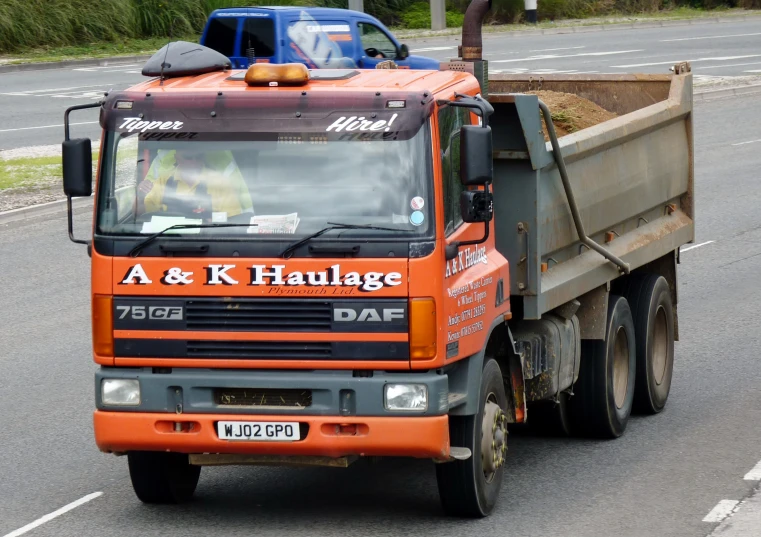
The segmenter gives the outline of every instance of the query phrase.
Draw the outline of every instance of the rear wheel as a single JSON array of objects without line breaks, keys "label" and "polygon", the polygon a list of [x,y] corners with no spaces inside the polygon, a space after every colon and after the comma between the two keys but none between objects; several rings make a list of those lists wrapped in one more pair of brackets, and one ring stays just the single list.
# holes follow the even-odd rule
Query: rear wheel
[{"label": "rear wheel", "polygon": [[635,331],[631,311],[625,298],[610,294],[608,306],[606,340],[582,340],[580,371],[576,389],[570,405],[572,420],[574,429],[595,437],[616,438],[624,433],[632,408],[635,387],[636,363]]},{"label": "rear wheel", "polygon": [[505,412],[507,405],[504,383],[499,365],[493,358],[487,358],[482,371],[479,411],[475,416],[450,416],[450,442],[452,446],[469,448],[471,452],[471,458],[436,465],[437,480],[440,497],[444,511],[450,516],[473,517],[485,517],[491,513],[497,502],[503,478],[504,461],[507,449],[507,419]]},{"label": "rear wheel", "polygon": [[187,455],[178,453],[156,452],[128,452],[128,459],[129,471],[134,491],[138,498],[145,503],[182,503],[191,499],[195,491],[200,475],[201,467],[189,464]]},{"label": "rear wheel", "polygon": [[674,321],[670,287],[665,278],[656,274],[645,274],[633,279],[628,286],[627,297],[631,307],[634,321],[637,351],[636,382],[634,405],[635,411],[647,414],[654,414],[663,410],[669,395],[673,371],[674,355]]}]

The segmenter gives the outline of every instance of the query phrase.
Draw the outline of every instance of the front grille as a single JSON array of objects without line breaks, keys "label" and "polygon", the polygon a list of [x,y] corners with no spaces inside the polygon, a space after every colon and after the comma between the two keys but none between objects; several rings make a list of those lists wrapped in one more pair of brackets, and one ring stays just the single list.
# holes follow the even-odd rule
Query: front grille
[{"label": "front grille", "polygon": [[192,358],[253,358],[276,359],[326,359],[332,357],[332,344],[328,342],[281,342],[259,341],[229,341],[207,340],[187,341],[187,357]]},{"label": "front grille", "polygon": [[252,389],[230,388],[220,388],[214,390],[214,403],[220,406],[255,407],[304,408],[311,406],[312,402],[312,390],[290,389]]},{"label": "front grille", "polygon": [[211,299],[191,299],[186,302],[186,329],[191,330],[239,331],[272,331],[289,332],[294,331],[317,332],[329,332],[331,328],[332,306],[329,301],[282,299],[246,299],[242,298],[224,299]]}]

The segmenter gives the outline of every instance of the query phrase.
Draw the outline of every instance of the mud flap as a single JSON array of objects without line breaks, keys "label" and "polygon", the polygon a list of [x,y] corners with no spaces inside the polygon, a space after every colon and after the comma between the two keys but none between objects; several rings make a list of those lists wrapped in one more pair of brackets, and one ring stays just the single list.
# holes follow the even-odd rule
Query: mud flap
[{"label": "mud flap", "polygon": [[[450,405],[449,414],[455,416],[465,416],[477,414],[479,408],[481,376],[485,357],[486,348],[475,354],[462,360],[448,373],[450,394],[449,393]],[[515,343],[507,323],[500,317],[494,321],[490,327],[487,345],[496,330],[504,325],[505,336],[504,341],[505,355],[495,356],[499,361],[506,386],[510,387],[512,398],[508,393],[508,418],[512,421],[519,423],[525,421],[526,411],[526,405],[523,372],[523,354],[520,348]]]}]

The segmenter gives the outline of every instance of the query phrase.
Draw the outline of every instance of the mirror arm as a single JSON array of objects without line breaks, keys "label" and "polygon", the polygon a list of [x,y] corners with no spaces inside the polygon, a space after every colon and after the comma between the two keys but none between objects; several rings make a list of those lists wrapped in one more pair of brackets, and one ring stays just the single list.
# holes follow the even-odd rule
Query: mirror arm
[{"label": "mirror arm", "polygon": [[91,103],[80,105],[75,105],[65,110],[64,117],[65,141],[70,140],[69,121],[69,115],[71,111],[79,110],[84,109],[94,108],[102,106],[102,101],[99,101],[95,103]]},{"label": "mirror arm", "polygon": [[[470,241],[455,241],[445,246],[445,258],[447,261],[457,257],[460,246],[475,245],[485,242],[489,238],[490,232],[490,226],[491,220],[483,223],[485,225],[483,238]],[[489,183],[485,183],[485,192],[489,194]]]},{"label": "mirror arm", "polygon": [[455,100],[448,103],[451,106],[469,108],[474,108],[480,111],[479,115],[482,119],[482,127],[488,127],[488,118],[494,111],[494,110],[490,103],[481,97],[475,97],[468,95],[460,94],[455,92],[455,99],[462,99],[461,101]]},{"label": "mirror arm", "polygon": [[70,240],[75,243],[87,245],[89,250],[89,248],[91,241],[87,240],[83,240],[74,238],[73,229],[73,220],[72,201],[72,197],[68,195],[67,200],[68,228],[68,232]]}]

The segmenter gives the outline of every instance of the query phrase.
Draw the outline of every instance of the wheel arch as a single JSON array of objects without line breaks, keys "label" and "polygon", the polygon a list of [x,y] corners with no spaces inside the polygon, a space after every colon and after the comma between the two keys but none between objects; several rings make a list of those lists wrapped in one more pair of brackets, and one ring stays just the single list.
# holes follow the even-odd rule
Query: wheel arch
[{"label": "wheel arch", "polygon": [[494,358],[502,371],[508,398],[508,406],[507,413],[509,422],[521,422],[525,420],[526,410],[526,404],[524,394],[523,363],[522,356],[511,333],[507,323],[502,316],[492,322],[486,344],[481,351],[458,362],[452,370],[448,372],[450,392],[465,393],[464,401],[449,410],[449,415],[472,415],[477,413],[478,409],[480,393],[481,374],[486,356]]}]

